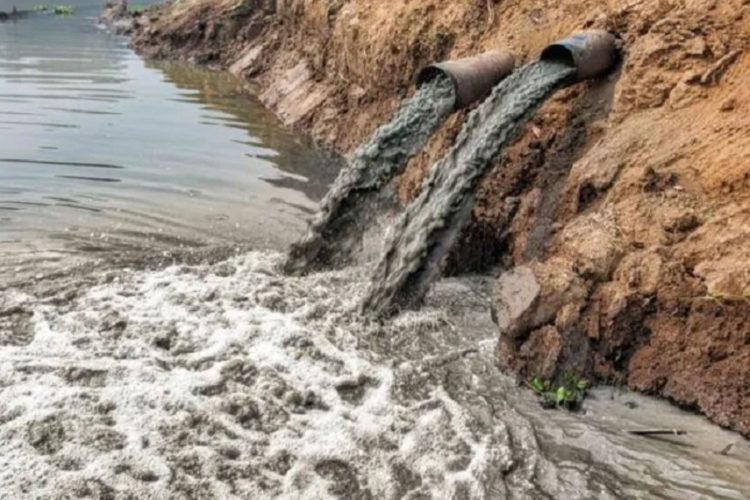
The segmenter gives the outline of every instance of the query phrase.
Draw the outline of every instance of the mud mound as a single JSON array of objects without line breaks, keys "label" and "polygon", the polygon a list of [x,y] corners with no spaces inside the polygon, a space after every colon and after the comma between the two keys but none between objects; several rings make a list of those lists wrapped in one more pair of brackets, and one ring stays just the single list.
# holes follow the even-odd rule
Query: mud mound
[{"label": "mud mound", "polygon": [[[746,51],[750,37],[750,4],[741,0],[639,0],[628,2],[565,0],[540,7],[537,2],[443,2],[436,0],[373,2],[363,0],[308,2],[293,0],[281,2],[188,0],[139,18],[133,45],[148,56],[186,58],[223,66],[258,83],[261,98],[287,122],[344,151],[352,150],[386,119],[409,89],[415,71],[426,62],[502,46],[529,60],[549,42],[579,28],[607,28],[622,37],[625,58],[617,73],[604,81],[578,85],[546,105],[489,176],[478,194],[472,223],[447,272],[528,266],[543,289],[526,316],[539,319],[518,323],[501,333],[501,363],[525,377],[539,372],[554,377],[562,368],[575,366],[605,379],[664,396],[750,435],[750,341],[750,255],[750,170],[746,79],[750,68]],[[427,167],[442,156],[461,124],[461,114],[445,125],[423,154],[414,159],[400,182],[400,195],[406,200],[416,197]],[[497,309],[506,307],[507,298],[498,292]]]}]

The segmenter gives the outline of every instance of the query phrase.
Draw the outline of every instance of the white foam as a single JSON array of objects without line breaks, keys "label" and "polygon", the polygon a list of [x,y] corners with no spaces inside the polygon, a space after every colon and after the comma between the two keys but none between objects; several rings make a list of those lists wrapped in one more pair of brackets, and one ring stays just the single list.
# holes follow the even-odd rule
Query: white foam
[{"label": "white foam", "polygon": [[[486,498],[487,475],[505,459],[498,436],[474,434],[467,423],[472,417],[443,390],[435,390],[426,402],[402,401],[393,395],[397,371],[367,351],[357,349],[357,333],[367,329],[352,312],[358,301],[361,282],[356,272],[322,274],[300,279],[281,277],[274,270],[281,256],[267,253],[251,253],[215,266],[173,267],[159,271],[123,272],[118,278],[85,291],[69,305],[55,305],[26,296],[22,301],[33,309],[33,340],[25,346],[0,346],[0,421],[7,420],[0,428],[0,490],[14,497],[93,493],[104,487],[142,497],[163,498],[183,488],[200,497],[244,497],[323,498],[339,487],[366,489],[376,498],[407,494],[411,490],[441,498],[463,489],[473,498]],[[336,390],[345,382],[354,387],[351,398]],[[393,471],[408,471],[417,480],[405,481]],[[356,476],[357,485],[335,474]]]}]

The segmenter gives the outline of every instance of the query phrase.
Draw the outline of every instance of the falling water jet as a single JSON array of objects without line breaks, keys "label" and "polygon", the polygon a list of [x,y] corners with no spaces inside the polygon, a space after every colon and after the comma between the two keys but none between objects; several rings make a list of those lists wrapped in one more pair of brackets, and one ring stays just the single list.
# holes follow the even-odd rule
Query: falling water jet
[{"label": "falling water jet", "polygon": [[393,197],[386,188],[392,179],[398,175],[411,157],[422,149],[439,125],[454,111],[468,106],[485,97],[498,82],[511,73],[514,67],[514,58],[505,52],[493,51],[474,57],[434,64],[422,69],[417,78],[418,89],[414,96],[403,103],[391,121],[378,129],[368,142],[356,150],[349,166],[340,173],[302,239],[292,246],[284,266],[286,273],[303,274],[325,267],[341,266],[350,262],[360,243],[364,228],[372,224],[376,214],[382,211],[382,206]]},{"label": "falling water jet", "polygon": [[405,211],[395,223],[386,241],[385,249],[373,275],[371,284],[361,305],[362,312],[389,314],[401,307],[412,307],[422,300],[432,282],[439,277],[444,260],[470,216],[477,187],[490,167],[496,163],[504,148],[519,135],[524,125],[549,96],[559,89],[583,79],[602,75],[614,65],[617,55],[615,40],[611,34],[600,30],[575,34],[548,47],[542,54],[540,60],[527,65],[497,85],[488,99],[468,117],[455,143],[446,156],[434,165],[423,184],[421,194]]}]

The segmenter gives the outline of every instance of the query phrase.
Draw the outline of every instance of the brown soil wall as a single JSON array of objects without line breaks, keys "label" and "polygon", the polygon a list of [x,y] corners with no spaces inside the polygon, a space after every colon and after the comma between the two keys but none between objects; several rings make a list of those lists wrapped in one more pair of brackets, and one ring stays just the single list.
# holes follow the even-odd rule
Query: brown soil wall
[{"label": "brown soil wall", "polygon": [[[499,345],[500,364],[523,377],[559,375],[563,369],[583,370],[596,377],[664,397],[750,436],[750,86],[750,3],[746,0],[464,0],[447,2],[439,0],[184,0],[137,18],[132,45],[148,57],[186,59],[225,68],[256,84],[261,99],[287,123],[344,152],[350,151],[389,117],[400,100],[410,93],[415,72],[425,63],[499,47],[511,50],[523,61],[531,60],[548,43],[578,28],[607,28],[619,35],[624,45],[624,61],[615,74],[605,80],[580,84],[559,94],[545,106],[483,183],[471,225],[448,272],[501,267],[494,306],[503,328]],[[464,117],[460,113],[447,122],[423,153],[413,160],[397,185],[404,202],[414,197],[426,170],[449,146]]]}]

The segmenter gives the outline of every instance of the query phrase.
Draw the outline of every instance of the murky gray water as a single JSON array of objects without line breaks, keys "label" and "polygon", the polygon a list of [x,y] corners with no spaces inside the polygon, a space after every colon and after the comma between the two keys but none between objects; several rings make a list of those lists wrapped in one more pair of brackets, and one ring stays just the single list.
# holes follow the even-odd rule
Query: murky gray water
[{"label": "murky gray water", "polygon": [[381,258],[375,269],[370,288],[363,302],[363,310],[377,314],[420,303],[430,285],[439,277],[444,260],[470,215],[477,186],[487,171],[546,99],[567,82],[572,82],[575,71],[567,65],[556,62],[538,61],[521,68],[495,87],[491,96],[468,117],[455,143],[446,156],[434,165],[424,182],[419,196],[398,219],[389,232]]},{"label": "murky gray water", "polygon": [[[170,251],[187,241],[270,243],[299,235],[302,214],[325,189],[325,175],[315,175],[316,156],[280,128],[260,107],[237,93],[236,82],[180,66],[149,68],[123,48],[122,42],[89,29],[88,23],[58,25],[46,18],[46,32],[37,40],[29,32],[20,53],[66,25],[92,44],[66,49],[90,80],[53,84],[54,92],[76,97],[51,106],[100,111],[111,105],[113,116],[48,110],[44,100],[23,95],[24,77],[2,77],[0,105],[15,112],[52,113],[52,117],[13,115],[5,121],[43,120],[80,128],[4,123],[14,140],[3,142],[3,157],[52,162],[39,144],[51,145],[66,163],[2,163],[3,182],[16,183],[3,197],[36,200],[40,205],[9,204],[2,234],[16,234],[0,248],[22,268],[63,267],[70,256],[104,255],[97,266],[78,267],[57,276],[9,285],[0,281],[0,493],[6,498],[426,498],[445,499],[560,498],[748,498],[750,449],[746,440],[660,402],[607,388],[596,390],[580,414],[542,411],[530,394],[495,369],[496,330],[488,311],[489,278],[446,279],[433,287],[422,310],[374,323],[357,314],[370,269],[355,267],[297,278],[280,273],[285,255],[273,250],[249,251],[228,259],[141,270],[110,266],[108,260],[132,247],[148,256],[161,247]],[[658,439],[632,437],[626,428],[679,427],[689,435]],[[122,84],[92,83],[97,50],[119,54],[116,65],[102,55],[103,78],[118,74]],[[32,65],[27,83],[34,95],[45,95],[40,71]],[[105,130],[110,121],[121,133],[97,142],[93,129]],[[79,78],[79,71],[57,69],[53,81]],[[91,250],[81,244],[95,241],[106,250]],[[119,183],[78,178],[107,176]],[[3,42],[11,39],[6,26],[0,26]],[[9,251],[24,244],[29,256]],[[230,219],[203,217],[217,211]],[[29,55],[24,64],[42,64]],[[174,238],[157,239],[160,230]]]},{"label": "murky gray water", "polygon": [[[155,251],[237,244],[279,248],[293,240],[304,228],[306,220],[336,174],[336,162],[322,156],[286,129],[256,101],[243,93],[240,83],[231,77],[179,65],[148,65],[126,47],[126,39],[106,34],[93,23],[104,2],[75,0],[75,15],[68,17],[32,13],[22,20],[0,24],[0,253],[0,277],[36,274],[71,263],[87,262],[113,253]],[[17,8],[32,9],[33,2],[21,1]],[[12,4],[3,0],[0,11]]]},{"label": "murky gray water", "polygon": [[408,160],[420,151],[440,124],[454,111],[456,98],[453,83],[446,77],[441,76],[426,83],[401,105],[390,121],[378,129],[368,141],[356,150],[349,165],[342,170],[322,203],[304,237],[292,246],[285,268],[288,272],[301,273],[332,266],[350,263],[367,226],[377,224],[377,219],[382,209],[378,203],[392,198],[391,181],[402,172]]},{"label": "murky gray water", "polygon": [[[294,278],[281,274],[282,253],[251,252],[217,264],[184,265],[153,271],[96,271],[0,294],[0,490],[12,498],[92,497],[97,498],[181,498],[496,499],[745,498],[750,489],[750,445],[738,435],[720,430],[703,419],[637,395],[606,388],[595,390],[580,414],[541,410],[536,400],[495,368],[496,331],[487,307],[487,279],[443,280],[432,289],[424,308],[381,323],[367,322],[357,312],[368,269],[355,268]],[[688,435],[654,439],[631,436],[625,430],[661,427],[685,429]]]}]

